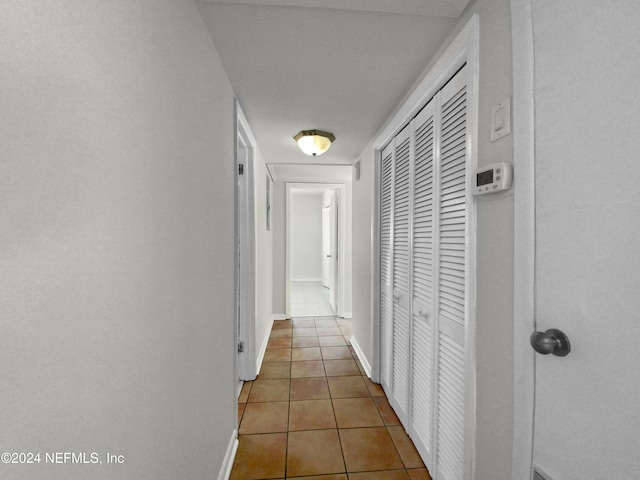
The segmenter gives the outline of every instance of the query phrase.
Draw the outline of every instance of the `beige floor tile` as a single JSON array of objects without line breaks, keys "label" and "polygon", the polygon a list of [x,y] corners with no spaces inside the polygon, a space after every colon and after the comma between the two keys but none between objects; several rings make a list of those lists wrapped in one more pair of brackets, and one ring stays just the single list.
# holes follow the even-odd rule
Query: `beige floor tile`
[{"label": "beige floor tile", "polygon": [[322,356],[321,352],[320,347],[307,347],[303,348],[292,348],[292,361],[315,360],[322,360]]},{"label": "beige floor tile", "polygon": [[340,442],[337,429],[317,430],[311,431],[289,432],[288,437],[287,464],[287,475],[292,477],[339,473],[346,472],[342,455]]},{"label": "beige floor tile", "polygon": [[403,463],[396,450],[392,439],[386,428],[380,427],[378,428],[368,428],[340,429],[339,432],[345,460],[348,472],[358,472],[401,469],[403,468]]},{"label": "beige floor tile", "polygon": [[334,410],[338,428],[375,427],[385,425],[371,397],[364,397],[362,398],[349,398],[333,399]]},{"label": "beige floor tile", "polygon": [[385,396],[378,396],[373,398],[383,420],[387,426],[392,425],[399,425],[401,424],[395,412],[389,403]]},{"label": "beige floor tile", "polygon": [[261,379],[254,381],[248,399],[248,403],[255,403],[274,402],[289,401],[289,395],[290,383],[288,378],[286,379],[269,379],[265,380]]},{"label": "beige floor tile", "polygon": [[291,348],[268,348],[265,353],[263,361],[263,367],[264,363],[279,362],[291,362]]},{"label": "beige floor tile", "polygon": [[296,337],[292,339],[292,347],[315,347],[319,346],[319,342],[318,337],[306,337]]},{"label": "beige floor tile", "polygon": [[430,475],[427,469],[423,468],[424,469],[411,469],[407,470],[408,473],[411,480],[432,480]]},{"label": "beige floor tile", "polygon": [[232,480],[248,480],[284,477],[285,472],[287,437],[287,433],[276,433],[274,434],[244,435],[239,436],[239,444],[230,478]]},{"label": "beige floor tile", "polygon": [[291,362],[270,362],[268,363],[263,363],[259,375],[258,379],[262,380],[269,379],[279,379],[290,378]]},{"label": "beige floor tile", "polygon": [[329,429],[336,428],[336,424],[331,400],[326,399],[324,400],[313,400],[293,401],[290,403],[289,418],[289,431],[312,430]]},{"label": "beige floor tile", "polygon": [[343,346],[348,344],[342,335],[336,335],[334,336],[326,336],[318,337],[319,344],[322,346]]},{"label": "beige floor tile", "polygon": [[368,472],[358,473],[349,473],[349,480],[411,480],[406,470],[389,470],[387,471]]},{"label": "beige floor tile", "polygon": [[421,458],[412,441],[407,434],[402,426],[389,426],[388,430],[406,468],[424,468],[425,466]]},{"label": "beige floor tile", "polygon": [[289,402],[270,402],[266,403],[247,403],[239,430],[240,435],[246,434],[269,433],[286,432],[288,427],[288,418]]},{"label": "beige floor tile", "polygon": [[354,375],[361,376],[360,372],[354,360],[352,359],[341,359],[337,360],[325,360],[324,363],[327,376],[345,376]]},{"label": "beige floor tile", "polygon": [[321,348],[322,355],[324,360],[335,359],[353,359],[351,352],[347,346],[325,346]]},{"label": "beige floor tile", "polygon": [[292,362],[291,367],[291,378],[316,377],[321,377],[325,376],[325,372],[324,365],[323,361],[319,360],[311,361],[304,361]]},{"label": "beige floor tile", "polygon": [[338,376],[336,377],[328,377],[327,379],[332,399],[333,398],[370,397],[370,393],[362,377],[360,376]]},{"label": "beige floor tile", "polygon": [[327,378],[323,377],[317,377],[313,378],[295,378],[291,379],[290,396],[291,401],[303,400],[324,399],[330,398],[330,394],[328,385]]}]

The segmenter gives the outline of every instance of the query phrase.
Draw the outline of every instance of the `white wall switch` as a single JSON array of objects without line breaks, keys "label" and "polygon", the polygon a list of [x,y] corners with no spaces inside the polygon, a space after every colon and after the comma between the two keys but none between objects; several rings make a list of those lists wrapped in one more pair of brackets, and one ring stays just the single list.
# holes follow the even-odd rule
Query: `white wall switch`
[{"label": "white wall switch", "polygon": [[511,133],[511,102],[510,97],[508,97],[492,107],[491,124],[491,140],[495,141]]}]

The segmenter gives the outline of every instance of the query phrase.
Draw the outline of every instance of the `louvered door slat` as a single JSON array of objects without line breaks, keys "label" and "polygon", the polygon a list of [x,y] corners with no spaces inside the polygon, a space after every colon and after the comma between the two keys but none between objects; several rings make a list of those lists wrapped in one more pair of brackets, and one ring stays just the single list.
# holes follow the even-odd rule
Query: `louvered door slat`
[{"label": "louvered door slat", "polygon": [[463,467],[462,448],[464,436],[464,425],[462,421],[464,417],[464,389],[460,387],[460,379],[464,369],[459,360],[464,358],[464,351],[458,343],[448,338],[442,332],[439,339],[438,398],[438,449],[437,456],[439,480],[449,480],[462,479]]},{"label": "louvered door slat", "polygon": [[466,317],[466,228],[467,220],[466,179],[466,89],[464,83],[454,80],[441,92],[442,136],[442,147],[440,153],[440,197],[438,225],[438,289],[437,300],[438,322],[437,345],[438,352],[437,365],[437,455],[436,480],[462,480],[463,471],[465,376],[464,333],[451,336],[450,332],[464,332]]},{"label": "louvered door slat", "polygon": [[414,174],[413,182],[414,190],[413,230],[412,297],[413,306],[412,319],[412,382],[411,425],[410,432],[417,447],[421,451],[427,462],[431,462],[433,437],[433,352],[434,334],[433,311],[434,279],[433,265],[434,261],[434,187],[435,109],[433,101],[414,119],[415,141]]},{"label": "louvered door slat", "polygon": [[393,200],[393,146],[389,146],[382,153],[381,183],[380,220],[381,236],[381,298],[380,303],[381,341],[381,349],[380,353],[382,369],[381,373],[383,385],[388,388],[391,378],[392,342],[393,331],[392,327],[393,317],[392,270]]},{"label": "louvered door slat", "polygon": [[409,321],[409,306],[408,297],[410,281],[410,254],[409,250],[410,236],[411,194],[411,159],[412,155],[411,140],[409,128],[405,128],[396,138],[395,160],[394,195],[394,251],[393,289],[395,298],[393,320],[393,358],[392,395],[391,400],[400,419],[406,422],[409,399],[409,368],[410,364],[409,349],[410,326]]}]

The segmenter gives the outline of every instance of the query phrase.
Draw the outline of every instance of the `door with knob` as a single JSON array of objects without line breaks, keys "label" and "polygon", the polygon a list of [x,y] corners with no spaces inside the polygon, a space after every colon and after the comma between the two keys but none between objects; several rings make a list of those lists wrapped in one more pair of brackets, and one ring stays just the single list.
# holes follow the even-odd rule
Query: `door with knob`
[{"label": "door with knob", "polygon": [[637,403],[640,398],[640,254],[640,170],[637,162],[640,143],[638,116],[631,123],[622,112],[628,109],[628,99],[640,97],[640,64],[620,63],[621,58],[630,58],[640,42],[640,30],[631,28],[630,17],[640,18],[640,3],[624,0],[615,12],[601,2],[569,0],[562,2],[526,2],[534,17],[536,34],[533,40],[533,64],[535,117],[534,134],[535,170],[535,235],[533,297],[534,323],[518,341],[518,347],[535,362],[535,380],[532,470],[538,470],[538,476],[526,477],[556,480],[608,479],[629,480],[638,478],[640,470],[640,416]]}]

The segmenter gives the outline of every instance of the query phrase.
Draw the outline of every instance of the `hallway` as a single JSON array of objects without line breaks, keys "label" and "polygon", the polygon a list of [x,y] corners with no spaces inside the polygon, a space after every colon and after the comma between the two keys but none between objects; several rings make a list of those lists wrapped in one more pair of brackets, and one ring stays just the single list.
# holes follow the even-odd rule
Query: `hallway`
[{"label": "hallway", "polygon": [[282,479],[289,478],[327,480],[421,480],[431,479],[425,466],[390,406],[381,387],[371,382],[357,360],[348,340],[351,336],[351,320],[329,317],[308,317],[274,322],[260,376],[254,381],[245,383],[238,403],[239,427],[239,446],[231,476],[232,480]]}]

